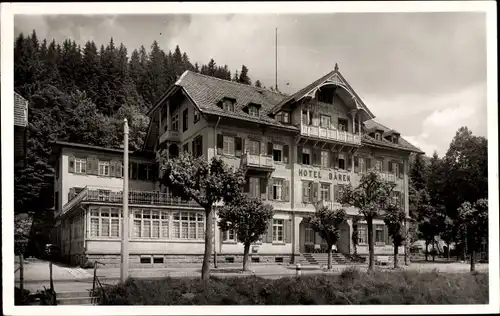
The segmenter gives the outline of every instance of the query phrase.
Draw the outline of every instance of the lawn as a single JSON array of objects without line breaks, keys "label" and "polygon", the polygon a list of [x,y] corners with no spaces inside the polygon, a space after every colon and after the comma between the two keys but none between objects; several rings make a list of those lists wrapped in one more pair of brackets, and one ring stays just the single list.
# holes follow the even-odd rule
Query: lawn
[{"label": "lawn", "polygon": [[204,282],[197,278],[171,278],[151,280],[130,279],[126,282],[106,288],[106,298],[101,301],[102,305],[277,305],[314,304],[319,305],[344,304],[488,304],[488,273],[473,273],[441,274],[437,272],[419,272],[415,271],[387,272],[380,271],[367,273],[350,268],[337,275],[319,276],[286,277],[274,280],[265,279],[253,276],[233,278],[213,278]]}]

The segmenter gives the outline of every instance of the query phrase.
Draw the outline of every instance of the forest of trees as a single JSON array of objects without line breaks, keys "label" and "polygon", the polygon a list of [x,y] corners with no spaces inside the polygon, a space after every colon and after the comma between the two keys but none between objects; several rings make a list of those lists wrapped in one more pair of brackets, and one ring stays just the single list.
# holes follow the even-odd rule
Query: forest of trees
[{"label": "forest of trees", "polygon": [[[122,142],[122,126],[123,118],[127,118],[131,129],[130,140],[130,150],[139,150],[143,144],[149,120],[144,114],[176,80],[186,69],[219,78],[234,81],[244,84],[251,84],[248,67],[244,65],[233,76],[227,65],[219,66],[213,58],[206,64],[191,63],[187,52],[182,52],[178,45],[173,51],[164,51],[155,40],[148,51],[143,45],[129,54],[127,48],[122,44],[115,43],[112,38],[107,45],[98,46],[92,40],[85,43],[83,47],[68,39],[61,43],[39,39],[34,30],[31,35],[19,34],[14,43],[14,89],[29,101],[29,119],[27,151],[27,168],[15,171],[15,213],[35,212],[53,207],[53,181],[54,171],[48,163],[50,152],[50,142],[57,140],[118,148]],[[262,84],[257,79],[256,86]]]}]

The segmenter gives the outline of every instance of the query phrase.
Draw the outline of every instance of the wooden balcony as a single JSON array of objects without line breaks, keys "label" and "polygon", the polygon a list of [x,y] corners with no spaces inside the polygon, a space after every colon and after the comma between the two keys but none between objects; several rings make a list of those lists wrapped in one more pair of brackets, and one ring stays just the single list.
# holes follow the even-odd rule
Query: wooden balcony
[{"label": "wooden balcony", "polygon": [[334,141],[347,144],[361,145],[361,139],[360,135],[334,129],[323,127],[310,125],[306,125],[302,124],[301,127],[301,136],[314,137],[326,140]]},{"label": "wooden balcony", "polygon": [[247,152],[242,156],[241,160],[241,164],[242,166],[250,169],[254,169],[268,171],[273,171],[275,168],[273,158],[272,156],[262,155],[251,155],[251,154]]},{"label": "wooden balcony", "polygon": [[[171,194],[154,191],[140,191],[130,190],[128,200],[129,205],[146,205],[169,206],[200,207],[195,201],[184,201],[177,197],[173,197]],[[97,188],[85,187],[80,193],[63,206],[62,214],[63,214],[82,202],[98,202],[123,204],[123,191],[117,189]]]},{"label": "wooden balcony", "polygon": [[159,140],[159,144],[161,144],[166,141],[176,142],[180,142],[181,137],[181,133],[179,131],[171,130],[167,130],[160,136]]}]

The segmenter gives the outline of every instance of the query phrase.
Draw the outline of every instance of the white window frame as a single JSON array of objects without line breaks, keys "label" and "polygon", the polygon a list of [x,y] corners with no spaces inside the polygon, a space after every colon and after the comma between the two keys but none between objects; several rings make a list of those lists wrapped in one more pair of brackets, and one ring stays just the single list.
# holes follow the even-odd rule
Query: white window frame
[{"label": "white window frame", "polygon": [[172,131],[179,131],[179,113],[177,112],[172,115]]},{"label": "white window frame", "polygon": [[[99,167],[98,174],[101,176],[110,176],[110,161],[99,161],[98,166]],[[106,171],[108,172],[103,172]]]},{"label": "white window frame", "polygon": [[366,165],[365,158],[363,157],[358,157],[359,167],[360,174],[361,173],[365,173],[366,171]]},{"label": "white window frame", "polygon": [[250,197],[257,198],[261,197],[260,196],[260,178],[254,177],[250,177],[249,180],[249,193]]},{"label": "white window frame", "polygon": [[375,167],[377,172],[382,172],[383,168],[383,161],[381,160],[376,160],[376,162]]},{"label": "white window frame", "polygon": [[[278,162],[283,162],[283,145],[279,144],[273,144],[273,161]],[[275,155],[274,153],[275,151],[279,152],[279,158],[281,159],[277,160],[275,159]]]},{"label": "white window frame", "polygon": [[287,112],[282,112],[283,116],[283,123],[290,123],[290,114]]},{"label": "white window frame", "polygon": [[234,230],[232,229],[228,229],[230,230],[223,231],[223,242],[237,242],[236,234]]},{"label": "white window frame", "polygon": [[272,188],[273,192],[273,200],[280,201],[284,200],[283,199],[283,180],[281,179],[273,179],[273,183]]},{"label": "white window frame", "polygon": [[76,158],[75,156],[74,163],[74,172],[78,174],[86,174],[86,159],[80,158]]},{"label": "white window frame", "polygon": [[[202,212],[190,211],[181,211],[179,212],[174,212],[172,218],[172,228],[171,239],[178,240],[204,240],[205,230],[204,232],[205,224],[205,217]],[[189,236],[192,236],[193,222],[195,225],[194,238]],[[187,228],[187,234],[184,233],[184,228]]]},{"label": "white window frame", "polygon": [[249,145],[248,146],[249,154],[252,155],[259,156],[260,154],[260,149],[261,146],[259,141],[249,139],[247,140]]},{"label": "white window frame", "polygon": [[[376,224],[374,225],[375,235],[375,244],[385,244],[385,225],[381,224]],[[377,233],[381,231],[382,232],[381,237],[381,241],[377,240],[378,235]]]},{"label": "white window frame", "polygon": [[305,243],[306,245],[310,245],[314,244],[315,240],[315,234],[314,230],[310,227],[305,227],[304,235],[305,237]]},{"label": "white window frame", "polygon": [[224,134],[223,139],[223,154],[226,155],[230,155],[234,156],[235,154],[235,138],[231,136],[225,136]]},{"label": "white window frame", "polygon": [[[170,215],[168,211],[153,209],[133,209],[132,232],[132,238],[137,239],[169,239],[170,225],[169,227],[170,219]],[[149,231],[146,235],[146,226],[148,227]],[[157,231],[157,235],[153,233],[156,231],[155,227],[158,227]],[[146,222],[148,225],[145,225]]]},{"label": "white window frame", "polygon": [[375,139],[380,141],[381,140],[381,136],[380,133],[375,133]]},{"label": "white window frame", "polygon": [[[121,209],[117,208],[109,207],[91,207],[89,214],[89,238],[108,238],[112,239],[116,238],[120,238],[122,233],[122,223],[123,221]],[[115,222],[118,221],[118,228],[117,235],[112,235],[113,229],[113,222],[117,223]],[[107,225],[107,236],[103,236],[103,227]],[[78,238],[77,236],[73,236],[74,239]],[[107,216],[102,215],[107,213]],[[97,227],[93,228],[95,224]]]},{"label": "white window frame", "polygon": [[258,107],[252,105],[248,107],[248,111],[249,115],[257,117],[259,116],[259,111]]},{"label": "white window frame", "polygon": [[273,235],[272,239],[273,243],[284,243],[284,220],[282,219],[273,219],[272,226],[272,235]]},{"label": "white window frame", "polygon": [[226,99],[226,100],[223,101],[223,110],[225,111],[234,112],[234,102],[231,100]]},{"label": "white window frame", "polygon": [[[313,197],[312,196],[313,181],[302,181],[302,193],[304,196],[302,197],[302,201],[309,202],[311,202]],[[306,191],[305,189],[304,191],[304,186],[306,186]],[[304,194],[305,190],[307,193],[308,194]],[[307,199],[304,198],[307,196]]]},{"label": "white window frame", "polygon": [[399,177],[400,172],[399,171],[399,163],[392,163],[392,168],[393,172],[397,178],[398,177]]},{"label": "white window frame", "polygon": [[320,115],[320,126],[324,128],[330,128],[331,124],[331,117],[327,115]]},{"label": "white window frame", "polygon": [[326,168],[330,167],[329,166],[330,153],[327,151],[322,150],[321,153],[321,167]]},{"label": "white window frame", "polygon": [[320,196],[321,200],[328,201],[332,200],[331,199],[331,185],[328,183],[320,183]]},{"label": "white window frame", "polygon": [[359,224],[358,227],[358,244],[361,245],[367,245],[368,243],[368,229],[367,225],[363,224]]}]

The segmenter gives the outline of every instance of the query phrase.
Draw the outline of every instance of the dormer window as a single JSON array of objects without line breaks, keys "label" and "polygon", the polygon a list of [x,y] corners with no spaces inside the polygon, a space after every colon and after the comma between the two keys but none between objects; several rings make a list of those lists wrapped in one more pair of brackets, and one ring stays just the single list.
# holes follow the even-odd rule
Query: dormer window
[{"label": "dormer window", "polygon": [[226,111],[230,112],[234,112],[234,101],[230,99],[224,99],[222,105],[223,110]]},{"label": "dormer window", "polygon": [[392,143],[397,144],[398,144],[398,137],[394,135],[392,137]]},{"label": "dormer window", "polygon": [[248,108],[248,114],[252,116],[259,116],[259,111],[258,107],[254,105],[250,105]]},{"label": "dormer window", "polygon": [[289,124],[290,122],[290,116],[289,112],[278,112],[275,117],[277,121],[285,124]]},{"label": "dormer window", "polygon": [[381,139],[381,134],[379,133],[375,133],[375,139],[380,141]]}]

